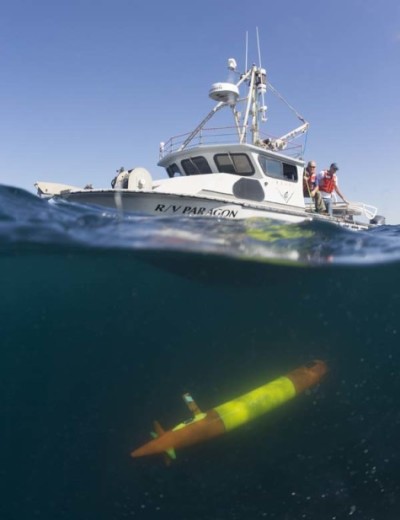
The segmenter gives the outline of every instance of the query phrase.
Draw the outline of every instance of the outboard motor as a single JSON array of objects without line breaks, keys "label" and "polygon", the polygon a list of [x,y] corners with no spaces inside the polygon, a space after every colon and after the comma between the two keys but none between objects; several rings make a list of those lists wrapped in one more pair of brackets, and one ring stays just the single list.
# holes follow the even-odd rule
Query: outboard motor
[{"label": "outboard motor", "polygon": [[386,224],[386,220],[384,216],[380,215],[376,215],[373,219],[370,220],[370,224],[377,225],[384,225]]}]

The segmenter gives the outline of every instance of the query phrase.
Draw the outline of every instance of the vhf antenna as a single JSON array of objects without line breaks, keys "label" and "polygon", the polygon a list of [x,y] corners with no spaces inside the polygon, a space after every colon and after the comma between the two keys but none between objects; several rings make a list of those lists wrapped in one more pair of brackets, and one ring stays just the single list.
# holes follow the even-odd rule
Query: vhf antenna
[{"label": "vhf antenna", "polygon": [[257,46],[258,50],[259,66],[261,69],[261,54],[260,47],[259,36],[258,27],[256,27],[256,32]]},{"label": "vhf antenna", "polygon": [[245,38],[245,73],[247,73],[248,59],[248,31],[246,31]]},{"label": "vhf antenna", "polygon": [[259,65],[260,82],[258,86],[258,91],[261,96],[262,103],[260,108],[261,116],[261,121],[265,122],[267,121],[266,112],[267,108],[265,104],[265,100],[264,96],[266,92],[266,71],[262,67],[261,59],[261,55],[258,26],[256,29],[256,33],[258,53]]}]

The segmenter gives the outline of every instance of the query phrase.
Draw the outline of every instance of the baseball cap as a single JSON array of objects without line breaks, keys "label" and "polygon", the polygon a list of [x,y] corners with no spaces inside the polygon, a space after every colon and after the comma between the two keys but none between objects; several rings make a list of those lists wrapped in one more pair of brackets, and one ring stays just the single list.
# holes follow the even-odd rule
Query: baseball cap
[{"label": "baseball cap", "polygon": [[338,163],[332,163],[330,166],[331,169],[339,170],[339,168],[337,164]]}]

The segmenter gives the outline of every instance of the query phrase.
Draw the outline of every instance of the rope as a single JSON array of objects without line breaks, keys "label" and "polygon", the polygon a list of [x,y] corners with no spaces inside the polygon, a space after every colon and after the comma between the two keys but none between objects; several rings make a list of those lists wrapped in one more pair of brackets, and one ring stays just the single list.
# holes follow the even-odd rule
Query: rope
[{"label": "rope", "polygon": [[308,136],[308,132],[306,132],[304,141],[303,152],[303,156],[305,156],[306,149]]},{"label": "rope", "polygon": [[286,104],[296,115],[303,123],[306,123],[305,119],[301,116],[293,106],[289,104],[277,90],[268,82],[268,86],[270,90]]}]

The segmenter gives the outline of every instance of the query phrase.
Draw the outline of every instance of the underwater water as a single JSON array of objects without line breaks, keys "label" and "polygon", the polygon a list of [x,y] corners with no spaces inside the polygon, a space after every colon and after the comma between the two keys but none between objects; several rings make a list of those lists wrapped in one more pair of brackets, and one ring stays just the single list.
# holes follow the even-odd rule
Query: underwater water
[{"label": "underwater water", "polygon": [[[284,225],[261,219],[234,222],[212,219],[148,217],[121,214],[100,208],[44,201],[25,191],[0,186],[0,381],[1,519],[165,519],[327,519],[398,520],[400,516],[400,410],[398,405],[400,354],[400,226],[385,226],[366,232],[347,231],[328,224]],[[203,410],[211,409],[315,359],[326,361],[330,371],[319,384],[276,409],[219,438],[177,451],[177,459],[167,468],[160,457],[130,458],[131,451],[148,442],[155,418],[168,430],[190,416],[180,396],[189,391]]]}]

